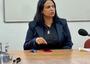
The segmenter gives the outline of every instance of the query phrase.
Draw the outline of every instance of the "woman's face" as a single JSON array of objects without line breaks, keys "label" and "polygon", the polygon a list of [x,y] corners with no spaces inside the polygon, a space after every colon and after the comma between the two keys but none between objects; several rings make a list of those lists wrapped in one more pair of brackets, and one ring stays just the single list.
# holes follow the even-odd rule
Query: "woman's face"
[{"label": "woman's face", "polygon": [[44,17],[48,17],[53,18],[55,14],[55,7],[54,3],[50,0],[47,0],[44,5],[43,12],[42,10]]}]

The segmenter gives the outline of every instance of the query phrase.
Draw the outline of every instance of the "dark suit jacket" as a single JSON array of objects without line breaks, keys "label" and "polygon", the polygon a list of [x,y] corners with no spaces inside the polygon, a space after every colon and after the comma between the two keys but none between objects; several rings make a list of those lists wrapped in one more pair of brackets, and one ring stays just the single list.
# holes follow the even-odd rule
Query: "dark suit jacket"
[{"label": "dark suit jacket", "polygon": [[[28,50],[34,48],[38,49],[38,47],[35,41],[36,37],[43,37],[43,30],[42,25],[38,24],[36,23],[38,22],[33,21],[29,23],[29,27],[27,32],[26,39],[24,45],[24,50]],[[63,45],[61,49],[71,49],[73,44],[71,40],[71,36],[68,28],[67,21],[64,19],[59,18],[59,19],[56,20],[56,27],[59,38],[59,39],[61,42],[59,43],[63,43]]]}]

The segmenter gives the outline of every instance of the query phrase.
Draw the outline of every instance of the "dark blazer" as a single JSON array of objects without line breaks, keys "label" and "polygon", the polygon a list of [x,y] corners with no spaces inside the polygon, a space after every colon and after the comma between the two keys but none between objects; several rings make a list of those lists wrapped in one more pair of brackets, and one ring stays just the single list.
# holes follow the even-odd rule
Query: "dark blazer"
[{"label": "dark blazer", "polygon": [[[33,21],[29,23],[29,27],[27,32],[26,39],[24,45],[24,50],[28,50],[34,48],[38,49],[38,47],[35,41],[36,39],[36,37],[43,37],[43,29],[42,25],[41,25],[34,21]],[[58,32],[59,39],[61,42],[59,43],[63,43],[63,45],[61,49],[71,49],[73,44],[71,40],[71,37],[67,23],[68,22],[64,19],[59,18],[58,20],[57,18],[55,25],[56,23],[57,34]]]}]

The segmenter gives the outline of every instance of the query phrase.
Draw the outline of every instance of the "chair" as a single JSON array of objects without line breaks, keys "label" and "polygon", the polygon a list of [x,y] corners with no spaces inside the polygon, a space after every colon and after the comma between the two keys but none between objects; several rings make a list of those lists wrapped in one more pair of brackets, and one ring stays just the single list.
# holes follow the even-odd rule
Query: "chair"
[{"label": "chair", "polygon": [[90,48],[90,39],[87,39],[84,44],[84,48]]}]

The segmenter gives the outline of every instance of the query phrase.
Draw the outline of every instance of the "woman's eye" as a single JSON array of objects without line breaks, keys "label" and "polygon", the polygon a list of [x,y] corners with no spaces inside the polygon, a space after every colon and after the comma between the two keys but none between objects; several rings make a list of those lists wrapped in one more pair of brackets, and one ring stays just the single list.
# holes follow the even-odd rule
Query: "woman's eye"
[{"label": "woman's eye", "polygon": [[53,6],[48,6],[45,8],[55,8],[54,4]]},{"label": "woman's eye", "polygon": [[54,4],[53,6],[52,4],[52,8],[55,8]]},{"label": "woman's eye", "polygon": [[48,8],[50,8],[50,6],[45,7]]}]

